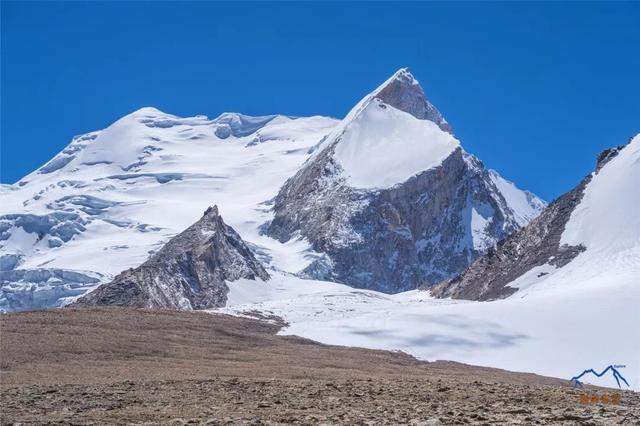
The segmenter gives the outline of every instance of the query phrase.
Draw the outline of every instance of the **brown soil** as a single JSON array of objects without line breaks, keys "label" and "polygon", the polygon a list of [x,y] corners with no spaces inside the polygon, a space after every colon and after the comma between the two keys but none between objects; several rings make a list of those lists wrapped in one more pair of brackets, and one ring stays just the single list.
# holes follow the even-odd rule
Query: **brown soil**
[{"label": "brown soil", "polygon": [[[138,423],[274,424],[289,423],[312,424],[494,424],[640,424],[640,394],[589,387],[582,391],[572,389],[568,382],[529,374],[515,373],[448,362],[425,363],[401,353],[322,345],[305,339],[275,335],[280,326],[254,320],[195,312],[153,311],[112,308],[54,310],[1,315],[0,395],[2,424],[21,423],[125,424]],[[594,397],[621,395],[619,403],[581,403],[585,394]]]}]

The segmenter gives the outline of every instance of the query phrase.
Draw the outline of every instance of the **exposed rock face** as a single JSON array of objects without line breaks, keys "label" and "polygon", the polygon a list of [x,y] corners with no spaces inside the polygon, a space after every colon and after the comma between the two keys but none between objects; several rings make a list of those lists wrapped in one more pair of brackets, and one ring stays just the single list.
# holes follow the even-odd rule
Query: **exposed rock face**
[{"label": "exposed rock face", "polygon": [[253,255],[248,247],[237,233],[223,222],[216,206],[209,208],[201,219],[183,232],[173,238],[160,250],[142,265],[119,274],[112,282],[102,285],[76,302],[77,305],[106,305],[129,306],[144,308],[201,309],[225,306],[228,289],[225,281],[234,281],[241,278],[268,280],[269,275]]},{"label": "exposed rock face", "polygon": [[[549,204],[545,210],[525,227],[501,241],[485,255],[477,260],[463,273],[453,279],[440,283],[431,289],[431,293],[438,297],[448,297],[473,300],[492,300],[506,297],[516,292],[517,288],[506,286],[510,283],[535,267],[546,264],[561,267],[567,264],[586,248],[582,245],[572,246],[560,244],[562,234],[573,211],[582,199],[585,188],[592,178],[591,174],[582,180],[576,187]],[[615,157],[623,146],[603,151],[598,157],[596,173],[610,160]]]},{"label": "exposed rock face", "polygon": [[[343,122],[342,132],[330,136],[322,142],[321,148],[294,177],[288,180],[274,200],[274,218],[265,228],[266,233],[282,241],[301,235],[311,243],[314,250],[325,254],[304,270],[303,275],[320,279],[327,279],[358,287],[393,293],[437,283],[458,274],[486,249],[520,227],[513,211],[480,161],[459,148],[454,149],[438,166],[424,170],[405,181],[387,188],[363,189],[350,186],[346,173],[336,155],[336,148],[352,124],[371,102],[381,108],[396,108],[422,120],[433,121],[443,131],[450,132],[451,128],[440,114],[424,97],[424,93],[415,79],[405,70],[401,70],[388,81],[356,106]],[[362,122],[356,124],[361,127],[367,124]]]},{"label": "exposed rock face", "polygon": [[386,83],[374,96],[381,101],[398,109],[406,112],[421,120],[428,120],[433,122],[439,126],[442,130],[449,133],[453,133],[452,128],[435,106],[426,99],[423,89],[413,77],[406,67],[397,72],[391,80]]},{"label": "exposed rock face", "polygon": [[622,145],[615,147],[603,151],[597,156],[596,173],[597,173],[611,160],[616,157],[619,153],[626,145]]}]

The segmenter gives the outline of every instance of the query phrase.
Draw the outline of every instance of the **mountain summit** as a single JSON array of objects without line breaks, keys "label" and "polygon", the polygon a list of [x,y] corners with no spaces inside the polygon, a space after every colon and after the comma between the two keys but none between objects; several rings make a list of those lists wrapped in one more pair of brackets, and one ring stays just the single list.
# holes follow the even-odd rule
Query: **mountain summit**
[{"label": "mountain summit", "polygon": [[449,133],[453,133],[452,128],[435,106],[428,101],[422,88],[418,81],[413,77],[408,68],[401,68],[376,90],[372,94],[372,96],[379,99],[386,104],[410,114],[416,118],[422,120],[428,120],[434,122],[442,130]]},{"label": "mountain summit", "polygon": [[0,185],[0,311],[27,310],[62,306],[126,270],[140,266],[172,238],[200,219],[204,210],[212,203],[224,206],[225,222],[236,230],[252,248],[272,257],[272,246],[280,246],[278,242],[260,237],[257,226],[271,217],[260,204],[275,196],[287,178],[294,174],[308,157],[308,150],[337,125],[336,119],[318,116],[292,118],[280,115],[253,117],[236,113],[225,113],[212,120],[205,116],[181,117],[150,108],[142,108],[123,117],[104,129],[78,136],[54,158],[13,185]]},{"label": "mountain summit", "polygon": [[[500,184],[506,191],[501,191],[497,184],[499,176],[489,172],[477,158],[463,151],[458,140],[450,133],[450,128],[438,110],[426,100],[422,88],[406,69],[401,69],[356,105],[334,131],[326,137],[298,173],[286,182],[274,201],[274,218],[265,229],[267,233],[283,242],[302,236],[309,241],[316,252],[323,253],[303,272],[311,277],[342,282],[353,286],[393,293],[436,283],[459,273],[480,254],[533,217],[544,204],[536,198],[528,197],[512,185]],[[521,199],[528,200],[523,207]]]}]

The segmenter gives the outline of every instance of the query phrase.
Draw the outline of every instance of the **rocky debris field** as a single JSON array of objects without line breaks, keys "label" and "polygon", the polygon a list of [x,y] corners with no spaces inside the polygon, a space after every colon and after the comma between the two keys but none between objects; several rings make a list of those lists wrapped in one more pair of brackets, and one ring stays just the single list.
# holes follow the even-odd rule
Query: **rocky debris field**
[{"label": "rocky debris field", "polygon": [[395,378],[378,377],[346,379],[336,377],[335,379],[268,379],[222,378],[201,380],[127,381],[109,384],[81,385],[77,384],[37,386],[32,385],[2,390],[3,423],[50,423],[101,424],[107,423],[138,424],[142,423],[183,424],[356,424],[366,425],[389,424],[431,425],[446,424],[588,424],[592,425],[639,424],[638,395],[625,394],[618,406],[601,404],[587,405],[581,403],[578,391],[560,388],[477,381],[463,385],[456,379]]},{"label": "rocky debris field", "polygon": [[197,312],[150,311],[115,308],[65,309],[2,315],[0,319],[2,334],[0,381],[1,423],[54,424],[409,424],[420,425],[455,424],[640,424],[640,397],[637,393],[590,387],[580,390],[573,389],[568,382],[529,374],[515,373],[448,362],[425,363],[400,353],[321,345],[305,339],[275,336],[280,325],[252,320]]}]

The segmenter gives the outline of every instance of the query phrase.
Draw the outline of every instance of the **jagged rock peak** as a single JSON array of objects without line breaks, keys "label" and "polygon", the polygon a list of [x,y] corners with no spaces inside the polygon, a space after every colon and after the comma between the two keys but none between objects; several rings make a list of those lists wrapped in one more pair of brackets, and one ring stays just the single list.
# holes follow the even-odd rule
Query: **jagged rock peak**
[{"label": "jagged rock peak", "polygon": [[205,211],[203,215],[203,217],[210,216],[212,217],[219,216],[219,210],[216,204],[212,206],[208,207]]},{"label": "jagged rock peak", "polygon": [[444,131],[453,134],[452,128],[435,106],[428,101],[422,88],[418,81],[413,77],[408,68],[402,68],[395,73],[372,94],[372,98],[376,98],[393,107],[408,113],[419,119],[431,121],[435,123]]},{"label": "jagged rock peak", "polygon": [[117,276],[112,282],[105,284],[78,300],[77,305],[109,305],[177,309],[204,309],[225,306],[228,290],[226,282],[241,279],[258,279],[267,280],[271,277],[256,259],[247,245],[233,229],[224,223],[219,213],[218,207],[214,205],[208,208],[200,219],[184,231],[171,239],[156,253],[139,267],[125,271]]}]

